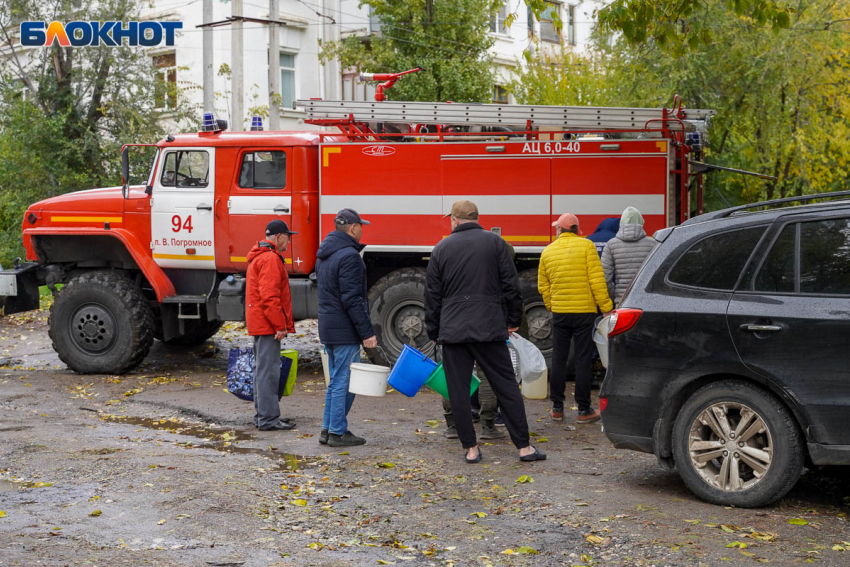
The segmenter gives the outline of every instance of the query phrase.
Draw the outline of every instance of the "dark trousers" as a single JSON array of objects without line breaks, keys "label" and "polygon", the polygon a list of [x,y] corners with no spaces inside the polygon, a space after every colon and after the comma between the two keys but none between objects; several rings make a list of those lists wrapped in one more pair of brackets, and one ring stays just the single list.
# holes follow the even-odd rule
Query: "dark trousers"
[{"label": "dark trousers", "polygon": [[506,427],[515,446],[520,449],[529,446],[530,441],[524,403],[514,373],[507,345],[503,340],[493,342],[448,344],[443,344],[443,363],[445,370],[449,397],[459,438],[464,448],[469,449],[477,444],[475,431],[472,419],[470,398],[471,376],[476,361],[486,375],[490,385],[497,398]]},{"label": "dark trousers", "polygon": [[260,335],[253,337],[254,343],[255,364],[254,373],[254,396],[255,414],[254,421],[257,427],[266,427],[277,423],[280,418],[280,401],[278,395],[278,390],[280,381],[281,361],[281,341],[275,339],[273,335]]},{"label": "dark trousers", "polygon": [[570,350],[570,341],[574,341],[575,379],[575,400],[580,412],[591,409],[592,362],[593,344],[592,336],[596,313],[552,313],[553,345],[552,372],[550,384],[550,397],[555,409],[563,408],[564,404],[568,361]]}]

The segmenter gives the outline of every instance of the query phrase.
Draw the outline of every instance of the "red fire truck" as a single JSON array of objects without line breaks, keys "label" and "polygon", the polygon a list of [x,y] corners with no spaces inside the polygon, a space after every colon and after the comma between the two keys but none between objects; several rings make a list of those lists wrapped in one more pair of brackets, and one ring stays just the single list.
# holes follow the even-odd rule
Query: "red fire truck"
[{"label": "red fire truck", "polygon": [[[423,304],[425,270],[432,247],[451,230],[445,215],[455,200],[467,198],[479,205],[482,224],[514,245],[532,339],[545,351],[550,348],[551,321],[536,288],[539,252],[555,237],[551,224],[563,211],[577,214],[587,235],[602,219],[618,215],[630,204],[643,212],[648,232],[682,221],[702,208],[702,179],[688,164],[699,155],[712,111],[684,109],[679,103],[671,109],[607,108],[404,102],[353,102],[302,100],[311,123],[336,129],[311,132],[226,132],[226,123],[207,116],[203,132],[167,136],[157,144],[146,184],[74,192],[30,205],[23,218],[23,237],[28,260],[0,273],[0,295],[6,295],[6,314],[38,308],[38,286],[46,285],[55,291],[49,331],[55,350],[69,367],[81,373],[123,373],[137,366],[146,356],[154,339],[185,345],[207,341],[225,321],[243,320],[246,255],[271,219],[283,219],[297,232],[286,254],[296,319],[317,316],[314,268],[319,241],[331,230],[337,210],[352,207],[373,223],[364,232],[371,315],[381,346],[394,357],[406,343],[428,351]],[[121,153],[125,181],[129,178],[129,147]]]}]

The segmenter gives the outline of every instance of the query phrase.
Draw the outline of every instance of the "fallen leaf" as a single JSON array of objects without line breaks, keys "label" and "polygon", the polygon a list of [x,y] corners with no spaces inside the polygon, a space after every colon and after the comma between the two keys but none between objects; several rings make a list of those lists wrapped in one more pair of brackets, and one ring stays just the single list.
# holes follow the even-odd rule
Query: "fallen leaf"
[{"label": "fallen leaf", "polygon": [[307,501],[303,499],[297,499],[292,502],[294,505],[303,507],[307,505]]},{"label": "fallen leaf", "polygon": [[390,565],[395,564],[395,562],[378,559],[377,562],[380,565]]},{"label": "fallen leaf", "polygon": [[389,462],[385,462],[383,463],[379,463],[378,466],[380,468],[390,469],[395,468],[396,464]]},{"label": "fallen leaf", "polygon": [[350,452],[346,451],[338,453],[338,455],[350,455]]},{"label": "fallen leaf", "polygon": [[469,515],[474,516],[476,516],[480,518],[483,518],[487,516],[487,514],[483,512],[475,512]]},{"label": "fallen leaf", "polygon": [[0,518],[6,517],[6,515],[7,515],[5,511],[0,510]]},{"label": "fallen leaf", "polygon": [[97,509],[95,510],[89,514],[88,515],[92,517],[96,517],[101,515],[102,514],[101,510]]},{"label": "fallen leaf", "polygon": [[158,520],[157,525],[163,525],[166,521],[167,520],[163,519],[159,521]]},{"label": "fallen leaf", "polygon": [[731,526],[726,524],[722,524],[719,526],[724,532],[729,533],[733,533],[736,531],[733,526]]},{"label": "fallen leaf", "polygon": [[734,541],[726,545],[727,548],[736,548],[743,549],[747,548],[747,544],[742,542],[736,541]]},{"label": "fallen leaf", "polygon": [[793,518],[788,520],[788,523],[794,525],[798,525],[802,526],[807,525],[810,523],[806,520],[801,518]]},{"label": "fallen leaf", "polygon": [[533,483],[534,479],[531,477],[527,475],[522,475],[514,482],[522,484],[529,483]]},{"label": "fallen leaf", "polygon": [[514,549],[509,548],[502,551],[501,554],[512,555],[517,553],[513,550]]},{"label": "fallen leaf", "polygon": [[840,545],[834,545],[832,548],[833,551],[844,551],[846,550],[845,547],[844,547]]},{"label": "fallen leaf", "polygon": [[595,535],[588,535],[585,540],[592,544],[598,545],[602,544],[604,540],[600,537]]},{"label": "fallen leaf", "polygon": [[744,551],[740,551],[741,554],[748,557],[754,557],[755,555],[755,553],[748,552]]},{"label": "fallen leaf", "polygon": [[35,488],[40,488],[53,486],[53,483],[37,482],[32,486]]},{"label": "fallen leaf", "polygon": [[521,547],[517,549],[517,554],[539,554],[539,551],[533,548],[525,546]]},{"label": "fallen leaf", "polygon": [[698,519],[688,520],[690,519],[685,519],[682,521],[684,521],[691,524],[696,525],[700,524],[701,521]]},{"label": "fallen leaf", "polygon": [[432,427],[436,427],[439,425],[439,421],[437,420],[430,420],[426,421],[426,424]]}]

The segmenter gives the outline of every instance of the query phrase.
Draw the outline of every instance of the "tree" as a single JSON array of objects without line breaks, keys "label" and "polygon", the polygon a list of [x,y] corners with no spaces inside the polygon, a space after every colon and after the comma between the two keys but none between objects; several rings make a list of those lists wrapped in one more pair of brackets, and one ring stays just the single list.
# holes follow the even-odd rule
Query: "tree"
[{"label": "tree", "polygon": [[[132,0],[101,0],[92,4],[69,0],[0,0],[0,43],[4,43],[9,55],[0,71],[0,214],[0,261],[5,267],[15,256],[22,256],[21,225],[23,214],[28,205],[43,198],[75,190],[119,184],[119,153],[121,143],[152,142],[164,136],[164,119],[177,124],[189,120],[188,106],[180,95],[179,88],[157,80],[150,57],[141,47],[60,47],[58,43],[28,52],[22,50],[16,39],[19,21],[138,20],[139,3]],[[175,102],[160,109],[163,95]]]},{"label": "tree", "polygon": [[325,43],[321,47],[321,57],[323,61],[338,59],[343,68],[355,68],[360,72],[398,72],[419,66],[424,70],[404,77],[388,93],[388,97],[397,100],[483,102],[490,101],[494,79],[489,49],[494,41],[489,32],[491,21],[501,5],[501,0],[365,0],[360,4],[370,6],[380,22],[381,32],[367,41],[353,36],[342,41]]},{"label": "tree", "polygon": [[[717,189],[733,201],[749,201],[843,189],[850,180],[850,101],[846,95],[850,82],[850,4],[833,0],[801,0],[796,7],[795,19],[791,27],[773,32],[748,15],[730,17],[724,0],[707,0],[704,25],[715,41],[675,56],[650,40],[636,48],[623,36],[610,49],[602,39],[584,66],[570,64],[573,55],[567,54],[564,60],[535,62],[512,85],[519,102],[561,104],[571,103],[622,106],[669,106],[675,93],[680,94],[690,107],[715,109],[719,112],[712,124],[708,159],[713,163],[775,175],[775,182],[724,173],[710,173],[707,178],[710,190]],[[712,191],[714,208],[722,205]],[[581,93],[577,101],[572,91]]]}]

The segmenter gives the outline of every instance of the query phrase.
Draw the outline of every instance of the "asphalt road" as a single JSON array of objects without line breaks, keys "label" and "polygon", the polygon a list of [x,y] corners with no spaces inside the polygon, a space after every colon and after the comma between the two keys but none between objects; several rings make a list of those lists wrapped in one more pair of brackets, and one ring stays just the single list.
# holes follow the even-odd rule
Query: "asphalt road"
[{"label": "asphalt road", "polygon": [[850,534],[847,529],[850,476],[842,470],[806,472],[789,495],[775,506],[756,510],[724,508],[698,501],[674,473],[658,468],[652,456],[613,449],[596,425],[552,422],[546,401],[530,400],[526,405],[534,442],[550,455],[545,463],[521,463],[508,440],[483,444],[484,463],[466,466],[458,440],[444,440],[440,397],[425,390],[412,399],[393,392],[382,398],[358,397],[349,418],[352,431],[369,439],[367,445],[343,451],[318,445],[324,391],[313,320],[298,324],[298,336],[287,343],[301,355],[296,391],[282,402],[283,414],[294,417],[299,427],[291,432],[258,432],[251,427],[252,405],[224,392],[228,349],[250,343],[240,325],[231,324],[205,345],[190,349],[169,348],[157,342],[143,367],[125,376],[82,376],[67,370],[53,353],[46,331],[46,312],[0,318],[0,565],[52,566],[363,565],[713,565],[744,563],[847,565],[850,561]]}]

